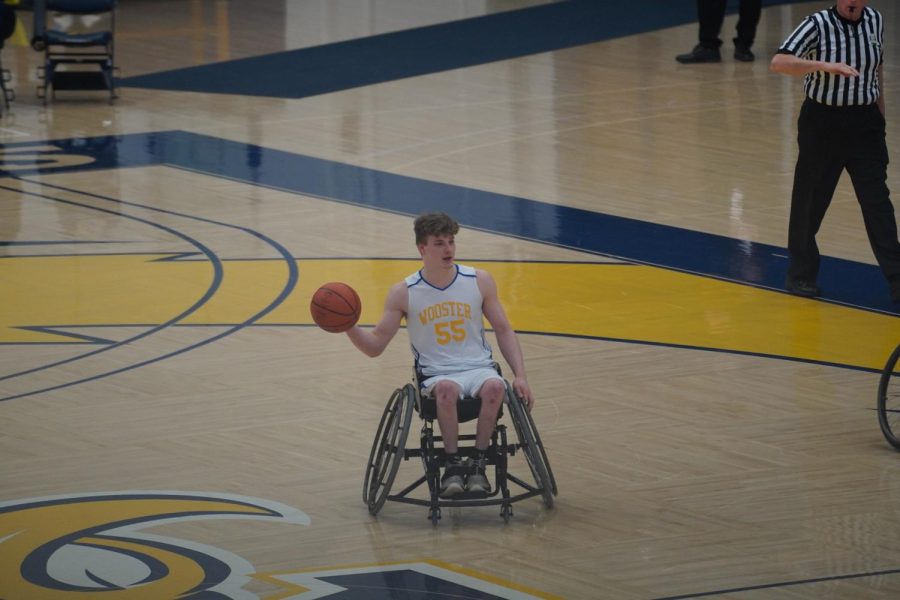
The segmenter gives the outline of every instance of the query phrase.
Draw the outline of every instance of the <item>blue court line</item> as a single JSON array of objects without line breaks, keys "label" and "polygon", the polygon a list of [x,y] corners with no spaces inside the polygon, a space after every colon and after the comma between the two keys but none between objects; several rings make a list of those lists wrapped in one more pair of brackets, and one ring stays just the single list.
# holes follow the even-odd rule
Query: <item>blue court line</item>
[{"label": "blue court line", "polygon": [[750,586],[704,592],[654,598],[653,600],[685,600],[697,598],[722,595],[766,589],[778,588],[834,581],[900,574],[900,569],[889,569],[885,570],[852,574],[823,577]]},{"label": "blue court line", "polygon": [[[203,306],[208,300],[212,298],[219,287],[223,276],[223,267],[215,254],[200,242],[170,227],[131,215],[120,215],[115,211],[105,208],[94,207],[81,203],[32,192],[21,191],[1,184],[0,188],[30,196],[44,199],[54,202],[120,216],[124,218],[145,224],[167,232],[200,250],[208,259],[213,266],[214,274],[209,286],[202,297],[180,314],[161,324],[157,324],[151,329],[135,336],[86,353],[6,375],[0,376],[0,381],[16,378],[73,362],[98,354],[103,353],[153,334],[185,318]],[[39,392],[31,392],[15,396],[0,398],[0,401],[33,394]],[[47,184],[40,184],[47,187],[69,191],[75,191]],[[39,391],[47,391],[67,386],[63,385]]]},{"label": "blue court line", "polygon": [[[209,338],[165,354],[92,376],[5,397],[0,397],[0,401],[22,398],[57,390],[115,375],[161,361],[216,341],[234,333],[262,318],[281,304],[292,292],[299,278],[298,265],[291,258],[286,248],[276,241],[251,229],[154,207],[150,207],[101,195],[43,182],[34,182],[43,186],[119,204],[144,208],[151,211],[179,216],[243,231],[259,239],[273,248],[280,254],[287,264],[288,275],[286,283],[280,293],[267,305],[241,323],[232,326],[227,330]],[[108,351],[123,344],[145,337],[177,322],[207,302],[219,287],[224,272],[221,262],[217,256],[200,243],[171,228],[129,215],[120,215],[126,218],[144,222],[165,230],[191,243],[205,254],[213,265],[215,271],[213,281],[204,296],[185,312],[161,325],[156,325],[150,330],[128,339],[88,353],[21,372],[0,377],[0,381],[82,359],[95,354]],[[70,201],[28,192],[20,192],[27,194],[46,198],[56,202],[81,206],[95,210],[118,214],[108,209],[96,208]]]},{"label": "blue court line", "polygon": [[[0,150],[53,145],[68,153],[94,156],[94,163],[68,167],[39,167],[40,150],[35,150],[35,168],[28,171],[16,170],[19,175],[163,165],[302,195],[411,217],[427,210],[441,210],[455,216],[464,227],[624,260],[774,290],[782,290],[787,268],[787,253],[785,248],[612,215],[405,176],[294,153],[182,131],[171,131],[92,138],[0,145]],[[898,314],[898,309],[891,303],[888,285],[877,266],[833,257],[822,257],[819,281],[827,301],[886,314]],[[664,298],[668,290],[659,289],[659,297]]]},{"label": "blue court line", "polygon": [[703,346],[629,338],[619,338],[615,337],[559,333],[550,333],[539,331],[517,330],[517,333],[522,334],[560,338],[595,340],[638,345],[703,351],[743,356],[747,356],[781,360],[839,368],[871,373],[882,373],[882,368],[870,368],[827,361],[803,358],[793,356],[707,346]]},{"label": "blue court line", "polygon": [[[93,345],[102,344],[106,345],[116,343],[111,340],[62,330],[58,329],[54,326],[43,326],[22,326],[17,328],[19,329],[43,333],[80,340],[79,342],[67,342],[67,344],[89,344]],[[17,342],[9,345],[46,345],[50,342]],[[1,346],[7,344],[0,342]]]},{"label": "blue court line", "polygon": [[0,240],[0,246],[10,247],[15,246],[32,246],[55,245],[111,244],[126,243],[131,243],[133,242],[109,240],[90,240],[78,241],[56,240],[50,240],[46,241],[38,240],[23,241],[19,240],[7,241]]},{"label": "blue court line", "polygon": [[[25,258],[74,257],[109,256],[143,256],[164,254],[164,253],[149,251],[136,251],[134,252],[92,252],[78,253],[74,252],[60,253],[16,254],[11,254],[0,256],[0,261],[4,260]],[[152,262],[162,262],[174,260],[178,260],[185,256],[198,256],[202,253],[196,252],[184,252],[165,256],[149,261]],[[70,242],[60,242],[67,245]],[[136,241],[135,243],[145,243]]]},{"label": "blue court line", "polygon": [[[314,47],[124,78],[119,81],[120,86],[171,90],[289,98],[301,98],[567,48],[696,22],[696,7],[693,2],[669,0],[630,0],[624,3],[605,0],[567,0],[559,2]],[[764,0],[764,5],[785,4],[801,0]],[[732,1],[729,12],[736,11]]]}]

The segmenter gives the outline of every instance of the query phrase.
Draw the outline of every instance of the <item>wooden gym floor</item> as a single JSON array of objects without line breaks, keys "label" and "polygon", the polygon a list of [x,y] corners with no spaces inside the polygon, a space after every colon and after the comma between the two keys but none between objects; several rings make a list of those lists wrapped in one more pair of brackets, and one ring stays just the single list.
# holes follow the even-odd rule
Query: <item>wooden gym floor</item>
[{"label": "wooden gym floor", "polygon": [[[753,64],[736,63],[729,54],[735,16],[726,18],[722,64],[683,66],[673,60],[696,42],[693,8],[640,1],[627,20],[620,5],[530,0],[121,1],[117,16],[116,53],[123,84],[113,104],[98,92],[62,92],[45,106],[34,94],[41,56],[27,46],[30,12],[1,54],[17,97],[2,116],[0,203],[0,597],[8,600],[74,598],[696,598],[895,598],[900,592],[900,458],[881,437],[874,410],[879,368],[900,337],[898,319],[873,259],[850,184],[844,177],[821,232],[823,299],[806,301],[781,291],[801,82],[768,73],[768,59],[797,23],[826,2],[769,5],[763,10]],[[311,292],[327,280],[347,281],[363,297],[365,325],[377,320],[387,287],[418,267],[411,226],[415,213],[443,209],[461,219],[457,260],[491,269],[522,345],[537,403],[533,412],[561,490],[552,511],[533,498],[518,503],[508,525],[494,508],[452,509],[432,528],[426,509],[389,502],[374,519],[360,499],[364,469],[380,414],[392,390],[408,381],[411,361],[404,331],[378,360],[365,358],[345,338],[315,329],[307,312]],[[890,137],[900,116],[900,6],[872,0],[886,18],[885,80]],[[400,482],[418,477],[421,465],[412,460],[400,466]],[[553,18],[584,13],[570,22],[572,45]],[[900,173],[894,162],[888,180],[897,189]]]}]

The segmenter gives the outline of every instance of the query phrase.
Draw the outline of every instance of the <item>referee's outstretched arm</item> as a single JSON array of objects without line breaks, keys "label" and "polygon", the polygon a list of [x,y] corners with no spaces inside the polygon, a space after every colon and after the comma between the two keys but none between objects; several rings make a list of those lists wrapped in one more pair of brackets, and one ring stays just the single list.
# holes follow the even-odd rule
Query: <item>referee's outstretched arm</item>
[{"label": "referee's outstretched arm", "polygon": [[846,64],[837,62],[828,62],[801,58],[791,54],[782,52],[775,54],[770,64],[770,70],[777,73],[793,76],[803,76],[812,72],[821,71],[846,77],[858,77],[859,73],[856,69]]}]

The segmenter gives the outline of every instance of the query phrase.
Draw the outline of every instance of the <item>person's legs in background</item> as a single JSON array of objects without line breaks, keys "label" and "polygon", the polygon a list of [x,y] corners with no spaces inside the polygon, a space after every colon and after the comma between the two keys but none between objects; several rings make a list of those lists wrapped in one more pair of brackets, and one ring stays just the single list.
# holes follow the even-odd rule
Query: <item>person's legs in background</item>
[{"label": "person's legs in background", "polygon": [[755,37],[757,28],[761,14],[761,0],[741,0],[739,10],[739,19],[736,27],[737,35],[734,39],[734,59],[744,62],[750,62],[755,60],[755,56],[751,50]]},{"label": "person's legs in background", "polygon": [[699,25],[699,42],[690,52],[676,56],[677,61],[684,64],[721,62],[721,56],[719,48],[723,44],[719,37],[724,18],[727,0],[697,0],[697,9]]}]

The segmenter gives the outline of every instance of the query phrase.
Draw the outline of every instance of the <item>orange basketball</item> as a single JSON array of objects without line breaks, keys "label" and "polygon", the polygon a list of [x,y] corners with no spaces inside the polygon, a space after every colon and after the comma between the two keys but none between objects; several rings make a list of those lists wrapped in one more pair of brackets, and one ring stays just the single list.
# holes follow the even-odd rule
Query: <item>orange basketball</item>
[{"label": "orange basketball", "polygon": [[310,306],[310,311],[313,319],[320,328],[331,333],[340,333],[346,331],[355,325],[359,319],[361,312],[361,301],[355,290],[345,283],[339,282],[331,282],[323,285],[314,293]]}]

